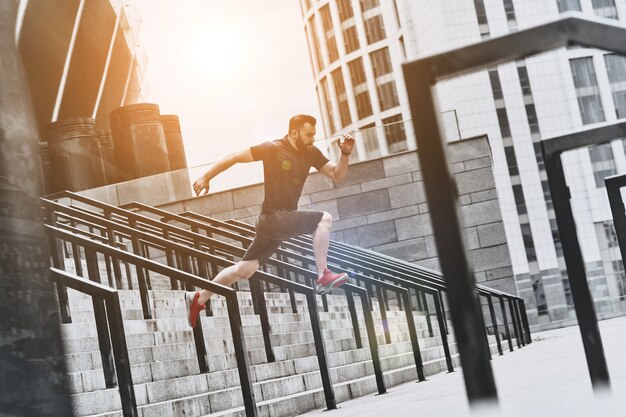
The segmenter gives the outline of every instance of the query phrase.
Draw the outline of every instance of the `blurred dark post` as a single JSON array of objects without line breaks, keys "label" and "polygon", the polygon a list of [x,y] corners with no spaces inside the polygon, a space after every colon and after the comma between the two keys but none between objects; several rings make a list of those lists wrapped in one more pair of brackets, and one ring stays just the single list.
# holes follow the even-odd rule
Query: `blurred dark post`
[{"label": "blurred dark post", "polygon": [[39,198],[42,192],[37,123],[35,119],[29,90],[15,44],[15,23],[18,1],[0,1],[0,53],[2,64],[0,75],[0,204],[4,208],[0,213],[0,312],[0,391],[2,395],[1,414],[27,416],[73,416],[65,379],[66,371],[62,353],[59,313],[54,296],[54,286],[48,278],[49,257],[42,226]]}]

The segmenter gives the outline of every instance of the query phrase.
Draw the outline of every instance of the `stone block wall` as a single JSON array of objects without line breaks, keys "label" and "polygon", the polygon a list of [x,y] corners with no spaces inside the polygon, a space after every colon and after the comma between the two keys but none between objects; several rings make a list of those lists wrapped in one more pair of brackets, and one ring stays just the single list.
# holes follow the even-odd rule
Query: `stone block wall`
[{"label": "stone block wall", "polygon": [[[345,181],[337,183],[318,173],[309,175],[298,208],[305,210],[321,210],[329,212],[334,218],[332,239],[370,249],[440,271],[425,193],[417,155],[414,150],[351,165]],[[478,282],[509,293],[517,294],[493,177],[488,139],[483,136],[449,144],[449,156],[458,185],[460,206],[466,233],[467,245]],[[249,186],[160,206],[165,209],[175,211],[189,210],[223,219],[235,218],[252,223],[259,212],[263,197],[263,184]]]}]

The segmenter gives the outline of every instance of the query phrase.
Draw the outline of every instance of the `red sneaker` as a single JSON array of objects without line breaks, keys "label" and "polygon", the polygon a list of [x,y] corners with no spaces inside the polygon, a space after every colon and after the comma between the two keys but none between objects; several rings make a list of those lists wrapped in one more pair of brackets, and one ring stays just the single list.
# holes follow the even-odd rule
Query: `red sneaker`
[{"label": "red sneaker", "polygon": [[185,298],[186,306],[188,314],[188,321],[189,325],[193,328],[196,326],[198,317],[201,311],[206,309],[206,305],[198,303],[199,293],[201,292],[197,291],[195,292],[185,292]]},{"label": "red sneaker", "polygon": [[316,294],[325,294],[331,291],[335,287],[339,287],[344,284],[348,281],[348,277],[346,273],[335,274],[331,271],[329,269],[325,269],[323,275],[316,282]]}]

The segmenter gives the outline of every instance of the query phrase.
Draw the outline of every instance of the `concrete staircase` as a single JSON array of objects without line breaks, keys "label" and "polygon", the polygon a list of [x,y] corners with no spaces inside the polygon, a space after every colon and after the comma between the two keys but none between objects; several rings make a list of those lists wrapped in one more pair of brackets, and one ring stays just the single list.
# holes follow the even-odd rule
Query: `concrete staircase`
[{"label": "concrete staircase", "polygon": [[[149,292],[154,319],[143,320],[138,290],[119,290],[139,416],[245,416],[225,300],[217,295],[212,298],[213,317],[201,316],[210,373],[200,374],[192,332],[187,323],[183,291],[158,289]],[[271,327],[271,339],[276,359],[274,363],[267,363],[259,317],[254,315],[250,292],[238,292],[251,375],[260,416],[291,416],[326,406],[306,303],[303,296],[296,295],[297,313],[292,312],[289,295],[285,293],[265,293]],[[69,382],[76,416],[122,416],[118,388],[106,388],[96,333],[91,297],[68,289],[73,323],[62,325]],[[364,324],[361,330],[364,348],[357,349],[345,296],[330,294],[328,298],[329,311],[323,313],[321,299],[318,295],[318,307],[337,402],[377,392]],[[382,367],[387,388],[417,378],[405,314],[392,305],[387,313],[387,322],[393,343],[385,344],[378,303],[372,299]],[[414,312],[425,375],[446,371],[445,357],[440,337],[429,337],[425,317],[420,313]],[[152,288],[166,288],[169,282],[167,277],[151,276]],[[455,341],[451,333],[449,340],[455,366],[459,364]],[[356,302],[360,323],[364,323],[359,301]],[[74,269],[71,260],[66,258],[66,267],[71,273]],[[496,352],[495,340],[490,338],[491,352]],[[103,272],[107,269],[101,260],[99,269]]]}]

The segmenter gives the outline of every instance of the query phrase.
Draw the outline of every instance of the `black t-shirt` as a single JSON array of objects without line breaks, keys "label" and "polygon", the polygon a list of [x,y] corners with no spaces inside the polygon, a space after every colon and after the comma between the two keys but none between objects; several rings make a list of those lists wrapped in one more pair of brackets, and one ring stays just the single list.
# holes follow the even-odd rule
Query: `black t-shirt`
[{"label": "black t-shirt", "polygon": [[286,137],[265,143],[249,148],[254,161],[263,161],[264,171],[264,190],[265,196],[262,208],[263,212],[279,210],[296,210],[303,187],[311,166],[315,167],[318,171],[329,161],[318,148],[312,147],[310,151],[299,151],[293,147]]}]

